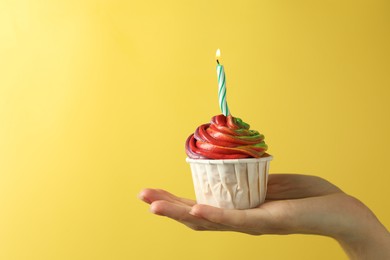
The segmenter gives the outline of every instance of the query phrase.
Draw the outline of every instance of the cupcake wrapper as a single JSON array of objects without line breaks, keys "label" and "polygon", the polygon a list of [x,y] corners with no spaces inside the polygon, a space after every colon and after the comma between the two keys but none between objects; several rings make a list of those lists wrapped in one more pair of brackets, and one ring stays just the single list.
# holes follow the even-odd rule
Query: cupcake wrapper
[{"label": "cupcake wrapper", "polygon": [[198,204],[205,204],[221,208],[232,209],[245,209],[257,207],[265,200],[268,178],[269,166],[272,156],[249,159],[225,160],[199,160],[186,158],[186,161],[190,164],[196,197]]}]

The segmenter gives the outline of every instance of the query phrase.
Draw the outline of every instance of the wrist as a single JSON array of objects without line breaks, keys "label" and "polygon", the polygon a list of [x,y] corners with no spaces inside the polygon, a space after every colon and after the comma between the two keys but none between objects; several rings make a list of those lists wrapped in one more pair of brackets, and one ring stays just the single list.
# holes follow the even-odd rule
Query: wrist
[{"label": "wrist", "polygon": [[365,259],[374,259],[379,260],[384,259],[390,259],[390,233],[383,227],[380,229],[372,230],[372,232],[368,233],[363,237],[355,237],[347,239],[338,239],[339,243],[350,259],[358,260]]},{"label": "wrist", "polygon": [[390,259],[390,234],[388,231],[380,222],[368,207],[355,198],[351,197],[352,205],[355,209],[353,216],[349,219],[349,223],[345,226],[349,227],[343,232],[336,235],[334,237],[339,243],[350,259],[360,260],[361,259]]}]

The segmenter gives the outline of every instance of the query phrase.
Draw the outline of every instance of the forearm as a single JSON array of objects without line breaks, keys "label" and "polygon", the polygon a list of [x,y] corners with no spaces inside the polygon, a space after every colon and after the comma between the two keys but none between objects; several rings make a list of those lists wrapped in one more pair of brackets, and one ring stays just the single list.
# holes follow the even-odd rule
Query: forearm
[{"label": "forearm", "polygon": [[311,203],[305,203],[305,200],[300,200],[296,203],[303,203],[308,205],[304,207],[300,204],[296,204],[300,210],[301,219],[300,224],[301,229],[298,232],[309,234],[316,234],[328,236],[335,238],[340,244],[351,260],[364,260],[362,259],[375,260],[390,259],[390,234],[384,226],[380,222],[371,210],[359,200],[343,193],[337,193],[319,198],[311,198]]}]

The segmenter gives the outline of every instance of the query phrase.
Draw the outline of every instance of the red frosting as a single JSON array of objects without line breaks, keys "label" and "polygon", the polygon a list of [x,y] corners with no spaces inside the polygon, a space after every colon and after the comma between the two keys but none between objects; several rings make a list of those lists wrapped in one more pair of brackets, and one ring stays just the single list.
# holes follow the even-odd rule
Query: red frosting
[{"label": "red frosting", "polygon": [[252,158],[258,158],[262,156],[268,148],[264,141],[264,136],[257,131],[248,129],[251,127],[241,120],[230,115],[226,117],[222,114],[213,117],[210,123],[199,126],[194,133],[189,136],[186,142],[186,153],[189,158],[196,159],[229,159]]}]

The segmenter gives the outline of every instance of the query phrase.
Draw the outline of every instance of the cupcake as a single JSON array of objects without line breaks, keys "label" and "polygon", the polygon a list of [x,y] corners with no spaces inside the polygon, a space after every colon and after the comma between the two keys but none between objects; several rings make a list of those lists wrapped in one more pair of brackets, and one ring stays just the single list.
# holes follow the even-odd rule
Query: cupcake
[{"label": "cupcake", "polygon": [[213,116],[210,123],[204,124],[198,127],[195,132],[188,137],[185,145],[187,157],[186,161],[190,164],[197,203],[210,205],[221,208],[232,209],[246,209],[258,207],[265,200],[267,185],[269,166],[272,156],[266,153],[268,147],[264,141],[264,136],[257,131],[251,130],[249,125],[240,119],[229,114],[228,116],[222,115]]}]

